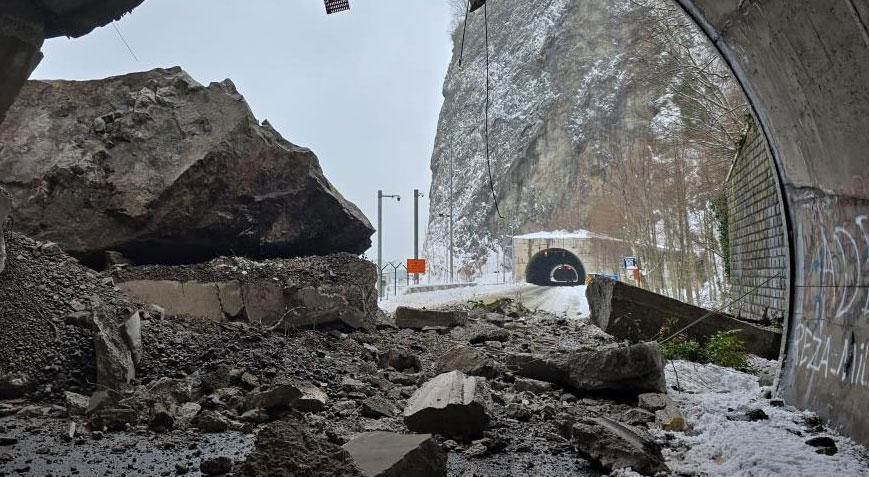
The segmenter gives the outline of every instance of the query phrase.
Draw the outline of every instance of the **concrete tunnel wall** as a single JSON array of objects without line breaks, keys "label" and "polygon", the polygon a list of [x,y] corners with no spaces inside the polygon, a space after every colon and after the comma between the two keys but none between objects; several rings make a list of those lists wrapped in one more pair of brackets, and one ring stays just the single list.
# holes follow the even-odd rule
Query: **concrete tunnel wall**
[{"label": "concrete tunnel wall", "polygon": [[790,296],[783,347],[783,364],[776,388],[789,403],[814,411],[844,433],[869,445],[869,413],[865,412],[869,395],[869,248],[869,54],[869,0],[676,0],[706,33],[730,65],[747,96],[770,145],[785,201],[785,213],[791,250]]}]

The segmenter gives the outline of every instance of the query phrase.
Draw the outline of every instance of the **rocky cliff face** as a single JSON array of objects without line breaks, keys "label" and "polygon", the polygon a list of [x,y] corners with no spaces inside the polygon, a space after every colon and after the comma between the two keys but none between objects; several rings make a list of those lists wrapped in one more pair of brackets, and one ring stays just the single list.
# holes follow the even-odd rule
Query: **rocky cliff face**
[{"label": "rocky cliff face", "polygon": [[119,251],[137,263],[177,263],[202,261],[218,255],[244,255],[252,257],[282,257],[339,252],[361,253],[370,246],[371,225],[356,206],[342,197],[326,179],[312,151],[289,143],[265,121],[260,124],[230,80],[202,86],[177,67],[93,81],[28,81],[0,129],[0,185],[12,193],[14,228],[39,240],[57,241],[66,251],[98,266],[106,249]]},{"label": "rocky cliff face", "polygon": [[631,7],[628,1],[512,0],[489,0],[488,5],[491,85],[490,100],[490,153],[494,185],[504,219],[498,219],[489,187],[484,150],[485,59],[483,11],[472,13],[468,21],[462,66],[458,64],[463,25],[454,32],[454,57],[445,80],[443,105],[432,158],[431,217],[425,250],[436,272],[443,270],[448,233],[448,220],[437,215],[448,213],[450,160],[454,163],[457,268],[466,277],[476,274],[493,254],[503,250],[511,234],[545,230],[588,228],[590,207],[588,201],[605,183],[608,163],[617,152],[641,146],[643,140],[667,114],[662,92],[638,86],[634,79],[647,73],[632,47],[643,32],[625,18]]}]

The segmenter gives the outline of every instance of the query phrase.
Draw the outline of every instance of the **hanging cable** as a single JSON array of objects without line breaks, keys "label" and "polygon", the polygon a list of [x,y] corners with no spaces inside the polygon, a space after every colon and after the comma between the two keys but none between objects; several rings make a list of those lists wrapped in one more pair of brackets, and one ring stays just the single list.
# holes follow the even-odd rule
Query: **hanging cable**
[{"label": "hanging cable", "polygon": [[463,23],[463,28],[461,44],[460,51],[460,55],[458,65],[460,67],[462,66],[464,46],[465,42],[465,35],[466,33],[468,16],[470,8],[470,0],[467,0],[466,5],[464,22]]},{"label": "hanging cable", "polygon": [[140,61],[129,44],[126,40],[121,32],[117,26],[117,24],[113,22],[112,25],[117,34],[119,38],[123,43],[135,61],[138,62]]},{"label": "hanging cable", "polygon": [[489,71],[489,48],[488,29],[487,4],[484,4],[485,44],[486,83],[485,88],[486,95],[485,100],[485,149],[487,169],[488,173],[489,185],[498,217],[502,219],[504,218],[500,211],[497,196],[495,192],[490,160],[489,135],[489,100],[490,96]]}]

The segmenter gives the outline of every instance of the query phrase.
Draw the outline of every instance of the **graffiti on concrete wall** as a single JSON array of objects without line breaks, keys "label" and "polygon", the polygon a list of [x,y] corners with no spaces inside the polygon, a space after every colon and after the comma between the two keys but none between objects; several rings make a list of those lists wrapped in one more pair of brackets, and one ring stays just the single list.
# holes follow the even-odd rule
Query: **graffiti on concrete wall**
[{"label": "graffiti on concrete wall", "polygon": [[802,400],[810,400],[815,394],[832,395],[849,389],[869,387],[869,301],[869,208],[864,200],[824,196],[802,201],[797,211],[799,218],[796,237],[797,267],[794,319],[789,356],[789,364],[796,386],[795,390]]}]

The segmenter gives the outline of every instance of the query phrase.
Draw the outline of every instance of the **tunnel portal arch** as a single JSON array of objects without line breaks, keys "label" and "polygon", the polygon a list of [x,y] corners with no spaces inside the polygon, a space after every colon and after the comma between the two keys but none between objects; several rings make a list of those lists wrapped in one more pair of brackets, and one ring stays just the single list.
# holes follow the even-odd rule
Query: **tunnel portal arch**
[{"label": "tunnel portal arch", "polygon": [[585,283],[585,269],[580,259],[573,253],[563,248],[547,248],[536,253],[527,265],[525,278],[528,283],[544,286],[575,286]]}]

